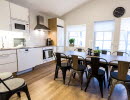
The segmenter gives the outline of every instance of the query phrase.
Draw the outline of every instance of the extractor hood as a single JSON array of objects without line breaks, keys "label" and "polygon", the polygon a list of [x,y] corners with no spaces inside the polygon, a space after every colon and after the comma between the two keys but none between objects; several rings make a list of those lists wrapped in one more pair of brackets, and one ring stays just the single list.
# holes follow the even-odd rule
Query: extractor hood
[{"label": "extractor hood", "polygon": [[[38,30],[43,30],[50,31],[50,29],[44,25],[43,26],[44,20],[43,16],[37,16],[37,24],[35,28],[33,29]],[[41,23],[42,23],[42,24],[41,25]]]}]

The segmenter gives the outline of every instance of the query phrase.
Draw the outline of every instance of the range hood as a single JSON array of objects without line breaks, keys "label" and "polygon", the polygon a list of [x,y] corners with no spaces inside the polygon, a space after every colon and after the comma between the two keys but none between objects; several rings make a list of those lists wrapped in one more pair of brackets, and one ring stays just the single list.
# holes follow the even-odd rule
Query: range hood
[{"label": "range hood", "polygon": [[[50,31],[50,29],[44,25],[43,26],[44,20],[45,19],[41,16],[37,16],[37,24],[35,28],[33,29],[36,30],[43,30]],[[41,23],[42,23],[42,24],[41,25]]]}]

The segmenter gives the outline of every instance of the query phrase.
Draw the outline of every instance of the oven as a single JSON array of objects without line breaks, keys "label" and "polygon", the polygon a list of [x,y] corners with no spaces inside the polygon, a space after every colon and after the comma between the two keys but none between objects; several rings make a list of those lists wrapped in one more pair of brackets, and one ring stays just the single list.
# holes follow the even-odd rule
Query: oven
[{"label": "oven", "polygon": [[47,47],[43,48],[43,60],[44,62],[48,62],[54,60],[53,53],[53,47]]}]

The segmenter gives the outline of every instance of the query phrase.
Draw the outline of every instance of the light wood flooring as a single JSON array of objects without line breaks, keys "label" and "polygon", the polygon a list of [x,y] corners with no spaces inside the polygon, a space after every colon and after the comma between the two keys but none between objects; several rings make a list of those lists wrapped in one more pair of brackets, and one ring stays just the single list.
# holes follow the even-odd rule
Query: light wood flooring
[{"label": "light wood flooring", "polygon": [[[22,75],[21,75],[17,77],[24,78],[26,82],[28,85],[29,90],[30,94],[32,100],[107,100],[108,94],[108,90],[107,88],[108,87],[104,88],[104,98],[101,98],[100,92],[97,80],[96,79],[92,79],[90,84],[87,90],[87,92],[83,92],[85,91],[80,89],[80,84],[78,79],[78,75],[76,75],[76,79],[72,79],[72,81],[70,84],[70,86],[67,85],[70,73],[69,71],[67,72],[66,85],[63,84],[62,79],[62,75],[60,71],[59,76],[59,78],[55,80],[54,81],[54,77],[55,63],[51,64],[41,65],[37,67],[32,71]],[[111,98],[111,100],[128,100],[127,98],[127,94],[125,89],[124,86],[120,85],[117,85],[115,89]],[[10,100],[27,100],[26,96],[23,92],[20,99],[19,97],[18,99],[17,95],[13,95]],[[85,88],[86,81],[86,77],[84,75],[84,82],[83,87]]]}]

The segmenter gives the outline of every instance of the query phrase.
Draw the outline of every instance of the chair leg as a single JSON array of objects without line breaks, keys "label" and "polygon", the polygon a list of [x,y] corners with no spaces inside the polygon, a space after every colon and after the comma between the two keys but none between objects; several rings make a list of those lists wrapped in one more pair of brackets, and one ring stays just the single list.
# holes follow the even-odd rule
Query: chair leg
[{"label": "chair leg", "polygon": [[74,72],[73,77],[75,80],[76,73],[75,74]]},{"label": "chair leg", "polygon": [[28,89],[27,85],[26,84],[23,90],[25,93],[28,99],[28,100],[32,100],[31,99]]},{"label": "chair leg", "polygon": [[105,67],[105,68],[107,79],[107,81],[109,77],[108,72],[109,74],[108,70],[108,66]]},{"label": "chair leg", "polygon": [[58,79],[58,74],[59,68],[56,64],[56,66],[54,78],[54,81],[57,77]]},{"label": "chair leg", "polygon": [[5,94],[0,94],[0,100],[9,100],[9,99],[12,95],[9,93]]},{"label": "chair leg", "polygon": [[82,90],[83,78],[83,73],[85,72],[78,72],[78,73],[80,80],[81,90]]},{"label": "chair leg", "polygon": [[112,93],[116,84],[117,81],[113,79],[111,79],[111,83],[109,92],[108,99],[109,100],[111,95],[112,95]]},{"label": "chair leg", "polygon": [[104,76],[103,80],[104,84],[105,89],[106,87],[105,76]]},{"label": "chair leg", "polygon": [[87,79],[87,75],[88,77],[87,71],[85,71],[86,77]]},{"label": "chair leg", "polygon": [[102,99],[103,97],[103,79],[98,79],[99,83],[100,90],[101,94]]},{"label": "chair leg", "polygon": [[20,92],[17,92],[18,97],[20,98],[21,96]]},{"label": "chair leg", "polygon": [[85,91],[85,93],[87,89],[91,79],[91,76],[88,75],[88,77],[86,85]]},{"label": "chair leg", "polygon": [[70,75],[69,82],[68,83],[68,87],[71,81],[71,79],[73,75],[73,70]]},{"label": "chair leg", "polygon": [[110,87],[111,83],[111,78],[109,78],[108,89]]},{"label": "chair leg", "polygon": [[63,69],[65,68],[61,69],[62,70],[63,80],[63,84],[65,84],[66,74],[67,69]]}]

